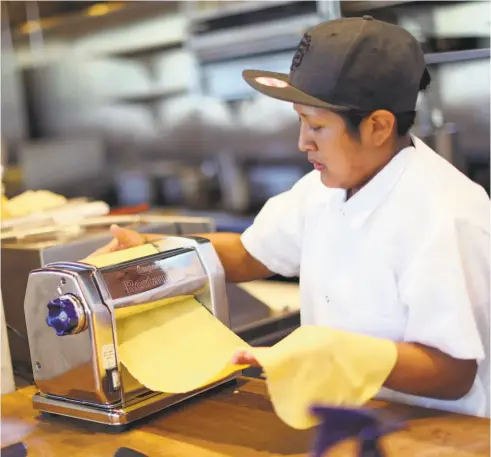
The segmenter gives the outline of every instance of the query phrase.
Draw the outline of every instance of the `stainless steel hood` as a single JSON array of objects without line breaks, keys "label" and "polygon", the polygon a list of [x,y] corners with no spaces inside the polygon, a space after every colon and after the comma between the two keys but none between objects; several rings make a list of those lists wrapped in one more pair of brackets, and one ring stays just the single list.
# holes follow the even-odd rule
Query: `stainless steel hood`
[{"label": "stainless steel hood", "polygon": [[305,31],[324,20],[340,16],[338,1],[265,1],[263,2],[235,2],[234,8],[220,8],[213,13],[199,14],[191,14],[191,32],[189,40],[189,46],[201,63],[220,61],[258,54],[265,54],[295,49]]},{"label": "stainless steel hood", "polygon": [[319,22],[319,17],[314,13],[309,15],[269,22],[265,24],[251,25],[244,29],[236,28],[229,30],[218,30],[205,34],[191,37],[188,44],[200,62],[204,63],[212,61],[224,60],[253,55],[295,49],[306,30]]}]

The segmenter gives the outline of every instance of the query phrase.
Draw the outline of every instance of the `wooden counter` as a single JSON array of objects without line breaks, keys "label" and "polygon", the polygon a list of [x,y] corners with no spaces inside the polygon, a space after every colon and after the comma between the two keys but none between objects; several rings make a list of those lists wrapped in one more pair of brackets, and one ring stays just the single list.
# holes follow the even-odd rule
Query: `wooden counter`
[{"label": "wooden counter", "polygon": [[[60,417],[41,417],[31,407],[31,397],[35,390],[32,386],[2,397],[1,425],[2,447],[22,440],[27,444],[29,457],[45,456],[50,457],[112,457],[119,447],[130,447],[151,457],[242,457],[307,456],[314,430],[297,431],[283,424],[276,416],[266,395],[266,386],[262,380],[241,378],[236,387],[226,387],[212,393],[208,393],[146,419],[124,432],[118,434],[109,432],[97,425]],[[406,429],[385,438],[384,443],[388,457],[490,457],[490,420],[462,416],[401,405],[373,402],[370,406],[387,415],[407,421]],[[346,442],[336,448],[329,457],[354,457],[354,443]]]}]

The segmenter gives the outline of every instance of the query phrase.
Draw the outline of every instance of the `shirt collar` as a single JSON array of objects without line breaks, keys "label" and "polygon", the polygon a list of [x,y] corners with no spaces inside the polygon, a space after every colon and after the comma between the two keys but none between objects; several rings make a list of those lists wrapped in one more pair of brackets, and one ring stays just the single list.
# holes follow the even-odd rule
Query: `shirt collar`
[{"label": "shirt collar", "polygon": [[343,191],[344,199],[341,205],[340,210],[354,226],[360,227],[382,203],[392,191],[410,162],[415,150],[414,144],[416,144],[415,138],[411,138],[413,141],[413,145],[403,149],[392,158],[390,162],[371,179],[367,184],[348,200],[346,202],[346,191]]}]

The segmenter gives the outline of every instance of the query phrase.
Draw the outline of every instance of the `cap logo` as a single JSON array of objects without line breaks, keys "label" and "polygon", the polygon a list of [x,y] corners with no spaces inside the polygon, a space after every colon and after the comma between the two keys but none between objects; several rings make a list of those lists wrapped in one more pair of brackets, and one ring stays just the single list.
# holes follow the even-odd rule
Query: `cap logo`
[{"label": "cap logo", "polygon": [[288,83],[282,80],[276,78],[266,77],[258,77],[254,80],[258,83],[269,87],[273,87],[284,88],[289,87]]},{"label": "cap logo", "polygon": [[307,33],[305,33],[297,48],[291,64],[290,71],[293,72],[299,67],[302,61],[305,54],[309,48],[311,43],[311,36]]}]

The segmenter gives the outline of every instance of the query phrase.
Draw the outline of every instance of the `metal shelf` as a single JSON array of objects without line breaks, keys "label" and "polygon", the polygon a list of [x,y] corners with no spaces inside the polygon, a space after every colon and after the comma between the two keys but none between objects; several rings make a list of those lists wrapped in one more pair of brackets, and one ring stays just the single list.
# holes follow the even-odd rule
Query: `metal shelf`
[{"label": "metal shelf", "polygon": [[188,93],[188,90],[184,89],[175,89],[173,90],[158,90],[141,93],[140,94],[126,95],[111,97],[110,100],[114,102],[128,104],[144,104],[156,102],[165,99],[180,95],[184,95]]},{"label": "metal shelf", "polygon": [[448,63],[482,59],[490,58],[490,48],[485,48],[483,49],[476,49],[464,50],[452,51],[436,53],[429,53],[425,55],[425,60],[428,65],[432,65]]},{"label": "metal shelf", "polygon": [[412,0],[401,0],[387,1],[379,0],[381,1],[365,0],[359,1],[341,0],[341,10],[345,13],[355,13],[368,12],[372,10],[390,7],[392,7],[409,3],[418,3],[418,1]]},{"label": "metal shelf", "polygon": [[183,49],[184,43],[182,40],[177,40],[164,43],[160,43],[136,48],[132,49],[126,49],[118,51],[111,51],[103,54],[108,57],[123,58],[131,59],[132,58],[144,58],[156,53],[179,49]]},{"label": "metal shelf", "polygon": [[349,0],[341,0],[341,9],[344,14],[358,14],[366,12],[367,14],[371,11],[407,5],[407,6],[416,5],[438,5],[464,2],[467,0],[363,0],[359,1]]},{"label": "metal shelf", "polygon": [[[116,23],[121,24],[128,22],[146,18],[166,12],[176,12],[175,2],[151,2],[128,2],[121,8],[101,16],[90,16],[82,13],[72,14],[50,18],[53,21],[41,29],[44,36],[70,36],[78,34],[87,34],[94,30],[98,30]],[[12,39],[16,42],[20,43],[29,41],[29,34],[21,32],[19,28],[12,31]]]},{"label": "metal shelf", "polygon": [[212,20],[242,14],[258,11],[280,6],[285,6],[289,4],[295,3],[298,1],[290,0],[270,0],[266,1],[244,1],[239,4],[229,5],[222,7],[201,11],[193,11],[190,15],[190,20],[193,22],[199,22]]}]

